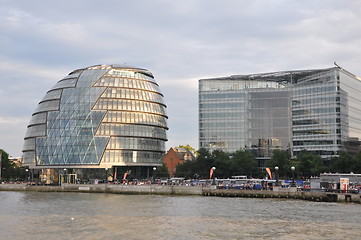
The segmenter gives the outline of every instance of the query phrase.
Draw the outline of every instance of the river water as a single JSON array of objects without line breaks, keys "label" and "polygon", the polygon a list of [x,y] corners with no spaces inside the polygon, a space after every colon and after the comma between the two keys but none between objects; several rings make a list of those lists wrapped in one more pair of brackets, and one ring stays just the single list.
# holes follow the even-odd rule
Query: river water
[{"label": "river water", "polygon": [[252,239],[361,239],[361,206],[357,204],[312,202],[295,200],[208,197],[196,196],[121,195],[113,194],[78,193],[7,192],[0,192],[0,239],[5,240],[30,239],[28,240],[55,239],[153,239]]}]

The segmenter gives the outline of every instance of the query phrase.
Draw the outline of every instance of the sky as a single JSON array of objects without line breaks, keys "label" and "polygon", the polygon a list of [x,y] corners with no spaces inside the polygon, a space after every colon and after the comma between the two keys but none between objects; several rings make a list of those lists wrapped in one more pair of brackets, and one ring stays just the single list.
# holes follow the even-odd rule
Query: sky
[{"label": "sky", "polygon": [[306,0],[302,1],[282,0],[184,0],[180,1],[168,0],[60,0],[0,0],[0,148],[15,157],[21,156],[23,141],[30,118],[38,103],[53,85],[73,70],[99,64],[122,64],[147,69],[152,72],[164,96],[167,108],[169,132],[166,148],[188,144],[198,150],[198,80],[203,78],[222,77],[233,75],[271,72],[290,70],[315,69],[333,67],[335,62],[342,67],[356,75],[361,77],[361,0]]}]

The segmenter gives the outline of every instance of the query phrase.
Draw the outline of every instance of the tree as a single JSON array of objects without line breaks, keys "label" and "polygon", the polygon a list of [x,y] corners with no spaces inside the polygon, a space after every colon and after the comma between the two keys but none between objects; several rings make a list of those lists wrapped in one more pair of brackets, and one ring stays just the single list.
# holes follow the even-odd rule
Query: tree
[{"label": "tree", "polygon": [[284,150],[277,149],[273,151],[273,153],[272,157],[267,163],[267,167],[271,168],[273,170],[277,165],[279,168],[279,176],[283,176],[285,177],[290,174],[290,169],[291,165],[289,153],[288,152]]},{"label": "tree", "polygon": [[168,168],[165,164],[164,162],[163,165],[161,167],[157,167],[156,171],[155,172],[156,176],[162,178],[162,177],[164,178],[168,178],[169,176]]},{"label": "tree", "polygon": [[258,165],[257,161],[254,156],[251,152],[242,150],[239,150],[234,153],[232,158],[230,162],[231,175],[247,175],[250,177],[258,173],[258,169],[257,167]]},{"label": "tree", "polygon": [[183,177],[188,179],[193,177],[194,176],[196,171],[195,172],[196,163],[192,161],[186,161],[182,163],[177,165],[176,168],[175,174],[173,174],[177,177]]},{"label": "tree", "polygon": [[210,154],[208,150],[203,148],[200,148],[198,152],[198,156],[195,162],[194,174],[198,174],[201,178],[209,178],[209,172],[210,170],[214,165],[216,155],[214,154]]},{"label": "tree", "polygon": [[179,145],[178,148],[182,148],[187,149],[191,152],[195,154],[196,157],[198,154],[196,150],[188,144],[186,145]]},{"label": "tree", "polygon": [[359,152],[355,155],[354,160],[353,172],[356,173],[361,173],[361,151]]},{"label": "tree", "polygon": [[345,152],[340,152],[340,153],[339,157],[335,157],[331,159],[330,165],[330,169],[332,172],[347,173],[352,172],[354,167],[356,163],[355,158],[353,159],[350,155]]},{"label": "tree", "polygon": [[[230,168],[229,163],[230,159],[228,153],[225,152],[220,150],[214,150],[212,153],[214,159],[214,167],[216,167],[215,174],[216,177],[219,178],[225,178],[229,176],[229,172]],[[208,172],[209,171],[213,166],[209,166]]]},{"label": "tree", "polygon": [[0,169],[1,173],[1,179],[9,180],[24,179],[26,175],[25,169],[18,166],[13,162],[9,160],[9,155],[4,150],[0,149],[1,159]]},{"label": "tree", "polygon": [[322,162],[321,158],[317,155],[306,151],[307,150],[302,150],[297,156],[297,167],[299,173],[304,177],[308,178],[311,176],[315,176],[317,175],[325,169],[322,163]]},{"label": "tree", "polygon": [[198,176],[205,179],[209,178],[209,173],[212,166],[217,168],[216,172],[217,176],[224,176],[225,169],[222,168],[226,165],[223,164],[224,160],[228,158],[228,154],[227,154],[222,151],[215,150],[211,155],[208,150],[204,148],[200,148],[198,151],[198,155],[195,161],[186,161],[183,163],[178,165],[176,168],[175,176],[179,177],[192,178]]}]

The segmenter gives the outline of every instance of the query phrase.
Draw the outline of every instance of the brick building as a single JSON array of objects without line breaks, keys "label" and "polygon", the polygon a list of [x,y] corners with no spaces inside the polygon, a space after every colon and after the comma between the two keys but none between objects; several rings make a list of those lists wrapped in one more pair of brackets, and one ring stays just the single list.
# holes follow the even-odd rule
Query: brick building
[{"label": "brick building", "polygon": [[183,148],[177,148],[171,147],[166,153],[163,158],[163,163],[168,167],[168,171],[170,175],[170,177],[173,177],[175,172],[176,167],[177,165],[182,163],[185,161],[191,161],[195,160],[195,156],[194,155],[189,149]]}]

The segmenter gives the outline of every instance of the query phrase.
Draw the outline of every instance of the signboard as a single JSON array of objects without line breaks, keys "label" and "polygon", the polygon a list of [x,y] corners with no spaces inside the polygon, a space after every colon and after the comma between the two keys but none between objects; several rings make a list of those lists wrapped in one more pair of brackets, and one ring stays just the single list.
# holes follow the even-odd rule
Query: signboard
[{"label": "signboard", "polygon": [[347,191],[349,187],[349,178],[340,178],[340,190],[345,191]]}]

